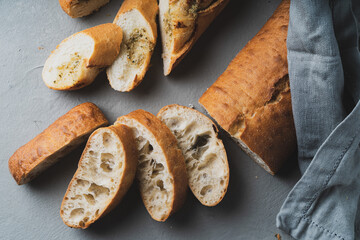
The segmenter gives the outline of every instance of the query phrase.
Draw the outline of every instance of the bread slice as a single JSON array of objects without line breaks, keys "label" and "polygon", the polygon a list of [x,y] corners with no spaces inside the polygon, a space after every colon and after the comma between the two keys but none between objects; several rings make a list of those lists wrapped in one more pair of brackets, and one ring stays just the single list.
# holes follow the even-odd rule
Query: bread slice
[{"label": "bread slice", "polygon": [[96,129],[109,123],[99,108],[92,103],[87,102],[76,106],[64,115],[59,118],[41,133],[29,142],[17,150],[11,157],[8,163],[10,172],[19,185],[27,183],[56,162],[60,158],[85,141],[88,136]]},{"label": "bread slice", "polygon": [[158,221],[165,221],[169,216],[180,208],[185,200],[187,188],[187,179],[185,161],[180,149],[178,148],[176,139],[167,126],[152,114],[143,110],[138,110],[126,115],[118,118],[115,124],[123,124],[128,126],[133,129],[137,145],[137,149],[139,153],[137,172],[137,178],[139,182],[140,192],[145,206],[152,218]]},{"label": "bread slice", "polygon": [[75,90],[86,86],[93,82],[93,81],[101,69],[112,64],[119,53],[122,39],[122,29],[115,24],[109,23],[87,29],[77,33],[63,40],[52,53],[46,61],[43,69],[42,76],[45,83],[49,88],[57,90]]},{"label": "bread slice", "polygon": [[180,148],[185,158],[187,170],[189,185],[193,193],[200,202],[206,206],[216,206],[223,198],[227,190],[229,179],[229,169],[226,152],[223,143],[218,137],[218,131],[216,125],[207,117],[196,110],[175,104],[163,107],[159,112],[157,117],[166,124],[176,137]]},{"label": "bread slice", "polygon": [[159,21],[161,33],[163,53],[162,55],[164,64],[164,75],[169,75],[175,66],[180,62],[193,46],[197,40],[215,18],[223,9],[230,0],[159,0]]},{"label": "bread slice", "polygon": [[110,0],[59,0],[60,5],[64,12],[68,14],[70,17],[75,18],[86,16],[91,14],[96,11],[103,6],[107,4]]},{"label": "bread slice", "polygon": [[156,42],[157,37],[156,16],[158,12],[158,7],[157,0],[125,0],[122,5],[113,23],[121,27],[123,31],[123,41],[121,47],[120,53],[116,60],[106,71],[111,87],[117,91],[126,92],[130,91],[136,87],[143,79],[149,67],[150,61]]},{"label": "bread slice", "polygon": [[118,204],[131,185],[135,176],[137,163],[137,156],[134,137],[131,129],[123,125],[118,125],[97,129],[90,137],[79,162],[78,168],[71,181],[62,202],[60,213],[61,217],[66,225],[75,228],[85,228],[110,211]]},{"label": "bread slice", "polygon": [[279,171],[284,164],[291,159],[297,148],[295,128],[293,119],[287,61],[287,51],[286,46],[290,1],[283,0],[272,16],[256,35],[238,54],[229,65],[225,71],[207,91],[200,97],[199,102],[218,123],[223,129],[229,133],[232,137],[250,157],[272,175]]}]

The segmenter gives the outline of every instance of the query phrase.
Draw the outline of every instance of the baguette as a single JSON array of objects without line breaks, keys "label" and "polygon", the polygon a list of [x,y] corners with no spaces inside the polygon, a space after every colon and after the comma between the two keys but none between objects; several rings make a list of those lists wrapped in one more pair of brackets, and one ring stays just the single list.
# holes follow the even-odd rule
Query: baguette
[{"label": "baguette", "polygon": [[176,139],[167,126],[152,114],[143,110],[138,110],[126,115],[118,118],[115,124],[123,124],[132,128],[136,139],[139,156],[137,171],[136,175],[139,182],[140,192],[145,206],[152,218],[158,221],[165,221],[169,216],[180,208],[185,200],[187,188],[187,179],[185,162],[180,149],[178,148]]},{"label": "baguette", "polygon": [[218,14],[222,11],[229,1],[230,0],[159,0],[159,21],[161,33],[163,53],[162,55],[164,64],[164,75],[169,75],[174,68],[185,56],[190,50],[198,39]]},{"label": "baguette", "polygon": [[87,228],[91,224],[109,212],[119,203],[131,185],[135,176],[137,163],[137,159],[135,143],[131,129],[123,125],[117,125],[96,130],[89,138],[78,165],[78,168],[71,181],[62,202],[60,213],[61,217],[66,225],[75,228]]},{"label": "baguette", "polygon": [[99,108],[92,103],[87,102],[76,106],[64,115],[59,118],[46,129],[29,142],[17,150],[11,157],[8,162],[10,172],[19,185],[27,183],[56,162],[61,157],[67,154],[74,148],[84,142],[91,132],[100,127],[108,124],[107,120]]},{"label": "baguette", "polygon": [[271,174],[275,174],[288,159],[293,155],[297,148],[295,130],[292,114],[292,110],[287,63],[287,54],[286,43],[289,18],[289,0],[284,0],[279,6],[272,16],[257,34],[236,56],[225,71],[209,89],[200,98],[199,102],[219,124],[225,130],[229,133],[245,152],[267,171]]},{"label": "baguette", "polygon": [[121,47],[120,54],[112,65],[106,70],[111,87],[116,90],[121,92],[130,91],[136,87],[143,79],[149,67],[150,61],[156,42],[157,37],[156,16],[158,12],[158,5],[156,0],[125,0],[122,5],[113,23],[121,27],[123,31],[123,41]]},{"label": "baguette", "polygon": [[194,109],[174,104],[162,108],[156,116],[165,123],[176,137],[180,148],[184,156],[187,169],[188,179],[190,188],[197,199],[205,206],[215,206],[222,200],[227,190],[229,179],[229,169],[226,152],[223,143],[218,137],[218,131],[216,125],[207,117]]},{"label": "baguette", "polygon": [[93,27],[74,34],[62,41],[52,53],[46,61],[43,69],[42,76],[45,83],[49,88],[57,90],[73,90],[81,88],[91,84],[101,69],[112,64],[119,53],[122,39],[122,29],[115,24],[109,23]]},{"label": "baguette", "polygon": [[110,0],[59,0],[60,5],[64,12],[68,14],[70,17],[74,18],[83,17],[91,14],[96,11],[103,6],[107,4]]}]

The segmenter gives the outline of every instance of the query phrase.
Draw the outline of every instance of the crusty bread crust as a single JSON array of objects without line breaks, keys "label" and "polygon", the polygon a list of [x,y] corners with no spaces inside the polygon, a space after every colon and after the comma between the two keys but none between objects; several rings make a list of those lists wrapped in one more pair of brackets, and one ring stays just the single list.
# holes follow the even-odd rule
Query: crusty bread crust
[{"label": "crusty bread crust", "polygon": [[199,102],[219,124],[226,131],[241,144],[244,149],[260,164],[261,158],[265,165],[261,164],[270,174],[275,174],[296,150],[296,139],[292,113],[289,83],[287,63],[287,54],[286,43],[289,18],[289,0],[284,0],[279,6],[272,16],[257,34],[238,54],[231,62],[226,70],[208,90],[204,93]]},{"label": "crusty bread crust", "polygon": [[[92,83],[97,75],[102,69],[104,67],[111,65],[115,60],[119,53],[122,40],[122,29],[115,24],[108,23],[100,25],[78,32],[63,40],[49,56],[45,64],[42,74],[44,82],[49,88],[56,90],[76,90],[85,87]],[[60,79],[59,83],[53,84],[49,83],[50,80],[46,77],[51,68],[56,66],[51,65],[48,63],[49,59],[56,57],[58,52],[61,51],[61,46],[67,42],[80,35],[88,35],[94,42],[92,52],[90,57],[84,59],[85,63],[84,67],[79,70],[83,74],[69,84],[63,84]]]},{"label": "crusty bread crust", "polygon": [[[116,207],[128,190],[132,184],[135,177],[136,170],[137,164],[137,153],[135,144],[135,140],[131,129],[125,125],[119,124],[120,125],[106,127],[115,133],[119,141],[122,145],[122,149],[124,150],[124,157],[123,166],[124,170],[118,185],[115,191],[116,192],[113,198],[108,202],[103,211],[99,213],[97,217],[86,222],[82,225],[73,225],[64,219],[63,212],[63,207],[67,196],[76,179],[80,167],[78,169],[75,173],[68,187],[61,205],[60,215],[66,225],[73,228],[80,228],[84,229],[88,228],[91,224],[111,211],[115,207]],[[92,136],[96,135],[100,128],[91,134],[91,135],[80,159],[78,165],[81,166],[84,155],[88,150],[90,146],[89,143]]]},{"label": "crusty bread crust", "polygon": [[86,140],[86,137],[97,128],[108,124],[107,120],[99,108],[92,103],[86,102],[75,107],[61,117],[59,118],[46,129],[29,142],[17,150],[11,157],[8,163],[10,172],[19,185],[29,182],[39,174],[57,161],[61,157]]},{"label": "crusty bread crust", "polygon": [[[228,4],[229,0],[218,0],[210,4],[207,8],[201,10],[197,13],[197,17],[195,21],[195,29],[190,39],[188,39],[183,45],[173,48],[177,51],[172,52],[171,55],[170,64],[168,70],[164,69],[164,74],[165,76],[170,74],[172,70],[173,70],[192,48],[196,42],[211,23],[225,7]],[[175,44],[178,45],[181,43]],[[163,45],[165,44],[163,41]]]},{"label": "crusty bread crust", "polygon": [[[68,14],[70,17],[74,18],[83,17],[91,14],[96,11],[103,6],[107,4],[110,0],[101,0],[103,1],[95,0],[89,0],[85,1],[77,0],[59,0],[59,3],[64,12]],[[91,1],[91,4],[89,4],[89,1]]]},{"label": "crusty bread crust", "polygon": [[[146,19],[147,23],[151,26],[151,32],[149,35],[151,44],[155,47],[157,39],[157,30],[156,17],[158,13],[158,7],[157,0],[125,0],[121,6],[113,22],[115,24],[117,23],[120,16],[125,13],[133,9],[138,10],[142,16]],[[153,53],[153,47],[147,54],[146,58],[145,56],[146,61],[142,67],[142,71],[133,78],[132,85],[125,91],[131,91],[141,83],[150,65],[151,57]]]},{"label": "crusty bread crust", "polygon": [[[119,117],[115,123],[115,124],[122,124],[124,119],[133,119],[142,125],[153,135],[161,149],[166,160],[167,167],[169,172],[172,176],[173,180],[173,186],[174,196],[172,200],[172,208],[168,215],[161,219],[157,219],[152,213],[147,204],[147,201],[143,201],[148,211],[152,218],[158,221],[165,221],[170,215],[179,210],[185,201],[188,185],[186,169],[184,158],[181,151],[178,147],[176,138],[165,124],[160,121],[157,117],[150,113],[146,111],[139,109],[128,114],[124,116]],[[144,198],[143,194],[141,193],[143,200]]]},{"label": "crusty bread crust", "polygon": [[[173,105],[168,105],[164,107],[158,112],[157,117],[163,120],[163,116],[166,111],[173,109],[182,109],[185,111],[191,111],[199,118],[197,119],[192,119],[195,121],[201,118],[205,121],[210,123],[213,129],[209,129],[209,132],[215,131],[215,136],[218,148],[220,149],[220,153],[223,158],[224,156],[224,169],[218,169],[219,171],[223,170],[227,173],[224,179],[218,179],[219,181],[222,180],[224,181],[221,196],[214,201],[210,202],[205,202],[202,197],[196,191],[197,186],[192,186],[192,185],[189,180],[189,186],[195,196],[203,205],[208,206],[215,206],[221,202],[225,195],[226,194],[229,181],[230,173],[228,163],[227,155],[222,141],[218,136],[218,129],[215,123],[209,118],[205,115],[198,111],[187,107],[175,104],[171,104]],[[187,146],[187,150],[191,148],[191,146]],[[189,171],[188,172],[188,178],[190,178]],[[183,155],[185,156],[185,154],[183,151]]]}]

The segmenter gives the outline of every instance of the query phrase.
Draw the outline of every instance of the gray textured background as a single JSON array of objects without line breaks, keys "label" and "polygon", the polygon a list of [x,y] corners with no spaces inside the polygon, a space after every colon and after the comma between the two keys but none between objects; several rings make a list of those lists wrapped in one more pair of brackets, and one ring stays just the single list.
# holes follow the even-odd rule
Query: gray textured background
[{"label": "gray textured background", "polygon": [[89,27],[112,21],[122,2],[113,0],[98,12],[88,17],[77,19],[70,19],[61,9],[57,0],[17,1],[0,0],[0,71],[1,77],[0,98],[1,115],[0,120],[0,151],[1,155],[0,178],[0,239],[177,239],[276,239],[274,235],[279,232],[283,239],[292,239],[275,227],[275,217],[285,197],[300,176],[294,159],[278,176],[272,177],[246,156],[225,134],[221,133],[228,155],[230,170],[230,180],[228,192],[223,200],[217,207],[211,208],[203,207],[190,193],[183,208],[164,223],[159,223],[151,219],[141,201],[136,186],[133,186],[118,207],[108,215],[86,230],[71,229],[64,225],[59,215],[61,201],[70,180],[75,171],[82,147],[65,157],[57,164],[29,184],[18,187],[9,173],[7,163],[9,158],[16,149],[34,137],[60,116],[78,104],[88,101],[93,102],[99,106],[112,123],[119,116],[140,108],[147,110],[155,114],[162,106],[173,103],[185,105],[192,104],[199,110],[203,112],[197,101],[206,88],[210,86],[223,71],[234,56],[257,32],[271,15],[280,0],[258,0],[254,1],[232,0],[226,8],[205,33],[187,56],[169,77],[162,76],[162,65],[159,40],[152,61],[152,65],[142,84],[130,93],[120,93],[111,89],[103,72],[93,84],[81,90],[70,92],[61,92],[48,89],[41,80],[42,67],[47,57],[60,41],[72,34]]}]

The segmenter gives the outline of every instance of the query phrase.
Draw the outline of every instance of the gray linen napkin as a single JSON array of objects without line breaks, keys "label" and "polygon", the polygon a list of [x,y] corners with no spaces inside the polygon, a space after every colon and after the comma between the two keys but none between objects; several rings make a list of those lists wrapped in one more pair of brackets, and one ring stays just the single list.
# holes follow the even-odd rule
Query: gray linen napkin
[{"label": "gray linen napkin", "polygon": [[[298,157],[300,169],[303,175],[287,197],[277,217],[277,226],[297,239],[315,239],[320,240],[343,239],[360,239],[360,100],[360,55],[359,51],[360,15],[360,0],[292,0],[290,7],[290,18],[287,43],[290,83],[295,124],[298,143]],[[344,94],[348,94],[356,105],[347,116],[343,103]]]}]

